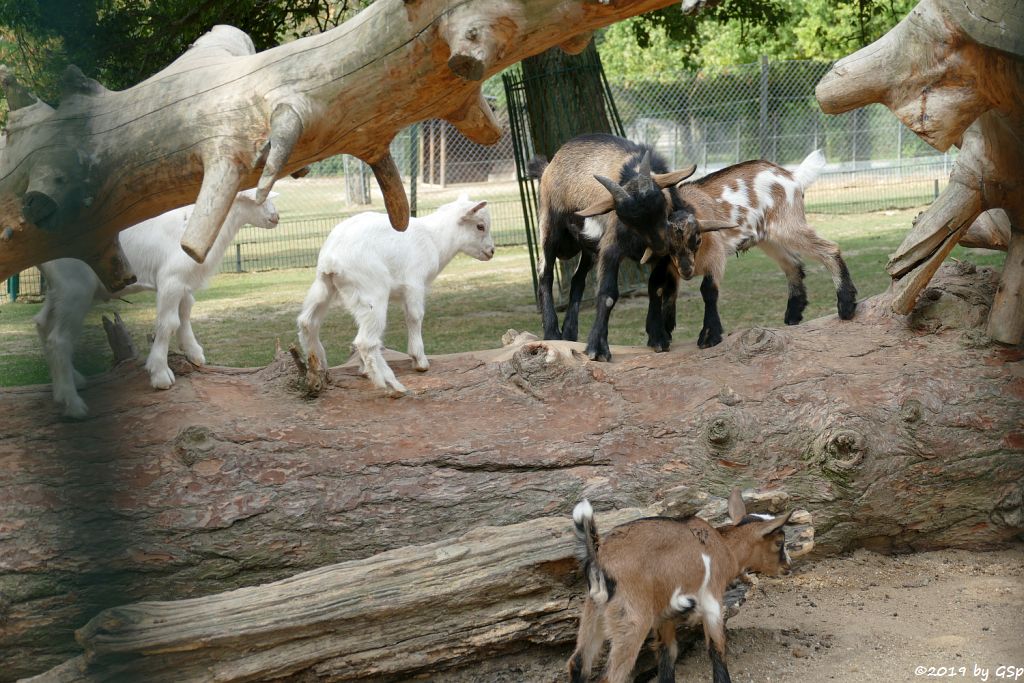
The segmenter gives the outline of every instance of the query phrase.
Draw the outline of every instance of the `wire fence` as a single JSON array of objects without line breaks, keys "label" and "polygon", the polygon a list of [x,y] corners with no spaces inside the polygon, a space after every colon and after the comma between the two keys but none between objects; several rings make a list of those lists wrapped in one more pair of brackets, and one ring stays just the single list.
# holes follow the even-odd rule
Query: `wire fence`
[{"label": "wire fence", "polygon": [[[808,212],[851,213],[918,206],[929,203],[946,184],[954,156],[937,152],[912,134],[881,104],[836,116],[822,114],[814,97],[814,87],[830,66],[825,63],[802,61],[771,62],[764,58],[758,63],[666,74],[657,82],[629,82],[612,73],[606,74],[628,137],[652,145],[674,168],[697,163],[697,177],[746,159],[763,158],[792,168],[814,149],[822,148],[830,165],[806,194]],[[403,175],[415,215],[425,215],[464,192],[489,202],[495,240],[499,246],[526,244],[526,229],[517,181],[507,107],[499,87],[485,87],[505,133],[495,146],[473,144],[445,121],[431,120],[404,129],[394,140],[390,149]],[[366,210],[383,211],[383,201],[367,166],[342,154],[315,164],[312,173],[303,179],[281,179],[274,188],[281,194],[275,200],[283,220],[275,231],[243,228],[221,265],[221,272],[242,272],[315,266],[320,245],[337,222]],[[30,269],[0,288],[0,301],[39,296],[42,289],[37,269]]]}]

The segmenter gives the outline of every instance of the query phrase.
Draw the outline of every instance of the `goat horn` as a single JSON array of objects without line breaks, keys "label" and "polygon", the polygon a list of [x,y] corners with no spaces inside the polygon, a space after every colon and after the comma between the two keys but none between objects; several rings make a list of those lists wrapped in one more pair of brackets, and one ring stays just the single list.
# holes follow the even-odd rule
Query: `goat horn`
[{"label": "goat horn", "polygon": [[640,164],[638,174],[642,177],[651,177],[651,154],[650,150],[646,150]]},{"label": "goat horn", "polygon": [[595,174],[594,178],[603,186],[608,190],[616,204],[628,200],[630,195],[616,182],[606,177]]},{"label": "goat horn", "polygon": [[724,230],[738,227],[737,224],[728,221],[710,220],[704,220],[702,221],[698,221],[698,230],[702,233]]},{"label": "goat horn", "polygon": [[640,260],[640,265],[646,264],[649,260],[654,254],[653,250],[648,246],[645,251]]}]

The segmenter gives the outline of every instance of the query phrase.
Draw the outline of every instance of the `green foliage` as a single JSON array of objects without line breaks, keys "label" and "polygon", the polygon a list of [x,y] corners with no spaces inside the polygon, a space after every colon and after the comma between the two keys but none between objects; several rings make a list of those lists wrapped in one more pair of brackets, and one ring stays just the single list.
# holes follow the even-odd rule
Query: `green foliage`
[{"label": "green foliage", "polygon": [[917,0],[724,0],[694,15],[682,15],[675,6],[634,18],[609,27],[602,35],[602,57],[607,71],[625,81],[669,81],[675,71],[706,66],[750,63],[763,54],[777,60],[811,59],[835,60],[877,39],[907,14]]},{"label": "green foliage", "polygon": [[0,58],[13,67],[20,80],[41,98],[53,103],[57,98],[56,82],[65,65],[74,64],[112,90],[126,88],[154,74],[182,54],[198,37],[218,24],[230,24],[248,33],[259,51],[289,39],[330,29],[369,4],[373,0],[234,0],[230,2],[173,0],[0,0]]}]

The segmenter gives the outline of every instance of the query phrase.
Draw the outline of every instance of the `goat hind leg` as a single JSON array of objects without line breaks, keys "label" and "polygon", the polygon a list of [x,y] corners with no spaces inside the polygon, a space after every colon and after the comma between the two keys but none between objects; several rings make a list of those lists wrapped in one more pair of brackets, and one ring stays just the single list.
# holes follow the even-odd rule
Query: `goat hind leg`
[{"label": "goat hind leg", "polygon": [[591,599],[586,599],[582,609],[576,648],[568,663],[568,667],[571,683],[584,683],[589,680],[594,662],[602,649],[605,641],[601,615]]},{"label": "goat hind leg", "polygon": [[594,260],[593,254],[586,249],[582,249],[580,254],[580,258],[570,284],[569,302],[564,320],[561,339],[571,341],[578,341],[578,324],[580,304],[585,290],[587,276],[593,266]]},{"label": "goat hind leg", "polygon": [[178,344],[190,362],[195,365],[201,366],[206,364],[204,352],[195,335],[191,325],[190,315],[195,299],[191,292],[187,292],[182,296],[179,306],[179,326],[177,332]]},{"label": "goat hind leg", "polygon": [[179,312],[182,298],[186,293],[183,289],[175,287],[166,287],[157,291],[157,316],[154,334],[154,340],[145,366],[150,375],[151,386],[158,389],[167,389],[174,384],[175,378],[167,363],[170,339],[177,331],[180,323]]},{"label": "goat hind leg", "polygon": [[705,636],[708,647],[708,652],[712,667],[713,683],[732,683],[726,663],[726,636],[724,623],[720,620],[710,625],[706,620],[704,626]]},{"label": "goat hind leg", "polygon": [[836,243],[821,237],[809,226],[804,226],[803,230],[799,231],[797,239],[786,246],[790,248],[795,248],[816,258],[829,270],[835,286],[837,295],[837,312],[840,319],[849,320],[854,316],[857,305],[857,290],[853,282],[846,264]]},{"label": "goat hind leg", "polygon": [[328,277],[318,272],[316,277],[305,298],[302,310],[297,318],[297,323],[299,342],[305,356],[312,354],[320,361],[320,367],[325,370],[328,366],[325,349],[320,338],[320,331],[323,321],[336,294],[335,284]]},{"label": "goat hind leg", "polygon": [[[649,625],[641,623],[639,619],[624,616],[606,624],[606,630],[611,642],[606,673],[601,683],[627,683],[643,644],[650,629]],[[606,617],[610,614],[606,611]]]},{"label": "goat hind leg", "polygon": [[425,293],[418,288],[406,287],[404,295],[404,308],[408,334],[407,351],[414,361],[414,367],[417,371],[424,372],[429,369],[429,362],[426,356],[422,336],[422,325],[425,308]]},{"label": "goat hind leg", "polygon": [[74,346],[81,333],[90,302],[84,299],[79,301],[61,299],[62,308],[58,311],[51,306],[48,298],[47,303],[36,317],[35,322],[44,350],[51,375],[53,398],[56,403],[61,406],[63,415],[74,418],[84,418],[88,413],[88,407],[78,394],[76,390],[84,385],[84,379],[73,366],[73,356]]},{"label": "goat hind leg", "polygon": [[771,258],[778,264],[786,276],[789,287],[787,305],[784,317],[785,325],[796,325],[802,321],[803,313],[808,302],[804,280],[805,276],[803,265],[798,255],[780,245],[769,242],[761,242],[758,246]]},{"label": "goat hind leg", "polygon": [[383,337],[386,326],[387,304],[388,300],[387,293],[380,297],[368,297],[359,294],[350,303],[349,307],[358,325],[358,333],[353,343],[359,354],[368,377],[376,387],[382,389],[389,395],[399,395],[408,393],[407,389],[399,382],[383,357]]}]

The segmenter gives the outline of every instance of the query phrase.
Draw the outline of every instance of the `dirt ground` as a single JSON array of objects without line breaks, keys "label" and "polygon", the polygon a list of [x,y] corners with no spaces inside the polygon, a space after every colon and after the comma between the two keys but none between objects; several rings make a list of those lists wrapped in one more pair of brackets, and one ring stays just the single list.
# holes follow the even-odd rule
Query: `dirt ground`
[{"label": "dirt ground", "polygon": [[[733,683],[901,682],[938,680],[969,681],[1024,681],[1024,545],[994,552],[941,551],[889,557],[862,550],[840,558],[795,563],[793,572],[786,577],[760,579],[737,615],[728,621],[729,645],[728,664]],[[568,680],[563,667],[569,652],[532,652],[528,664],[522,655],[496,659],[486,671],[475,670],[471,680],[489,680],[495,683],[544,683]],[[700,644],[681,656],[676,669],[677,682],[711,681],[710,663]],[[452,683],[470,680],[457,674],[430,679]],[[646,683],[652,677],[638,676],[637,681]]]}]

